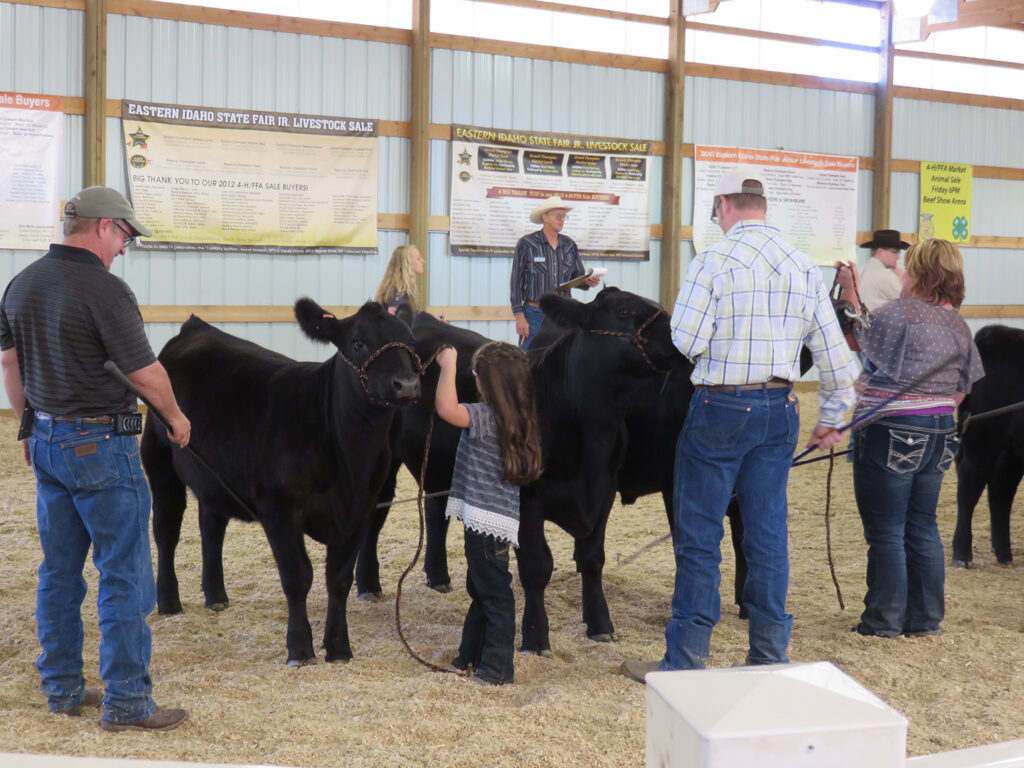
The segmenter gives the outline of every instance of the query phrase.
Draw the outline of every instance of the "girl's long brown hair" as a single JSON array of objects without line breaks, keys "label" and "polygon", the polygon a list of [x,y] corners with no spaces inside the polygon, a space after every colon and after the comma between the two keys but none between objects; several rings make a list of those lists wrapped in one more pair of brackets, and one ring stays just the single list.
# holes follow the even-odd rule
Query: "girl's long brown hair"
[{"label": "girl's long brown hair", "polygon": [[534,384],[525,352],[512,345],[504,342],[490,342],[479,348],[473,356],[472,363],[483,399],[493,409],[497,426],[497,438],[505,463],[504,481],[516,485],[524,485],[537,479],[542,471],[541,443]]}]

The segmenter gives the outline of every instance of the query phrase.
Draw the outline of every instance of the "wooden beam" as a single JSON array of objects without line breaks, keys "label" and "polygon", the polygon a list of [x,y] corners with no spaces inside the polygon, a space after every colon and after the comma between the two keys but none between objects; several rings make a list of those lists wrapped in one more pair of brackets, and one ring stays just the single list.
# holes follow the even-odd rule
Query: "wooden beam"
[{"label": "wooden beam", "polygon": [[880,53],[880,46],[872,46],[828,40],[818,38],[735,27],[697,22],[688,22],[687,29],[692,32],[705,32],[735,36],[747,37],[819,47],[825,47],[874,53]]},{"label": "wooden beam", "polygon": [[106,91],[106,66],[107,0],[87,0],[85,17],[85,115],[83,159],[84,165],[83,172],[84,186],[105,185]]},{"label": "wooden beam", "polygon": [[665,17],[648,15],[581,6],[555,2],[548,0],[477,0],[481,4],[496,4],[545,10],[558,13],[565,13],[632,22],[644,23],[665,26],[669,20]]},{"label": "wooden beam", "polygon": [[[410,91],[411,111],[410,139],[409,242],[417,247],[427,259],[426,269],[430,270],[428,223],[429,205],[431,56],[430,33],[430,0],[413,0]],[[427,272],[415,277],[418,293],[422,301],[419,308],[429,301]]]},{"label": "wooden beam", "polygon": [[888,228],[890,209],[890,180],[892,156],[893,69],[894,51],[892,42],[893,20],[894,13],[892,3],[888,1],[881,11],[882,28],[881,52],[879,58],[879,78],[876,88],[875,101],[874,140],[873,195],[872,224],[875,230]]},{"label": "wooden beam", "polygon": [[957,20],[933,24],[927,23],[927,18],[922,20],[921,39],[926,39],[934,32],[945,31],[983,26],[1001,26],[1024,21],[1024,5],[1017,0],[958,0]]},{"label": "wooden beam", "polygon": [[904,50],[896,49],[895,56],[903,58],[914,58],[928,60],[996,67],[1014,69],[1024,69],[1024,63],[992,59],[978,58],[911,50]]},{"label": "wooden beam", "polygon": [[[665,121],[665,153],[662,178],[662,230],[671,233],[679,232],[681,223],[683,134],[685,71],[685,35],[687,23],[682,11],[683,0],[670,0],[668,64],[666,82]],[[680,288],[681,254],[680,237],[661,237],[660,302],[666,309],[674,306]]]}]

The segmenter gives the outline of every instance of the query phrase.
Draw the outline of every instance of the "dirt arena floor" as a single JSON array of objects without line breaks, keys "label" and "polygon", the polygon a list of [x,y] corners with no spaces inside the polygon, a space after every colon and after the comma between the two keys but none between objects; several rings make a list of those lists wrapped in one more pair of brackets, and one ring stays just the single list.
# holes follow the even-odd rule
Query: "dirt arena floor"
[{"label": "dirt arena floor", "polygon": [[[394,627],[394,585],[414,553],[417,531],[415,503],[395,511],[384,530],[381,560],[388,601],[375,604],[351,598],[348,611],[355,660],[345,665],[323,662],[296,670],[285,665],[285,604],[274,564],[260,527],[233,523],[228,530],[225,561],[231,608],[220,614],[204,609],[194,505],[187,514],[177,562],[185,613],[173,617],[152,616],[154,693],[160,705],[188,707],[190,719],[174,732],[109,734],[97,728],[98,713],[72,719],[50,715],[37,688],[34,598],[39,552],[35,530],[33,476],[23,462],[10,415],[0,422],[0,597],[3,619],[0,652],[0,751],[298,766],[576,766],[620,768],[645,764],[645,691],[617,672],[622,659],[661,655],[674,571],[664,512],[653,495],[629,508],[614,508],[608,530],[605,587],[619,641],[603,645],[587,640],[580,618],[579,583],[571,557],[571,540],[557,528],[549,531],[557,569],[547,595],[554,659],[516,654],[516,684],[496,690],[426,669],[405,654]],[[944,637],[885,640],[850,634],[862,606],[865,550],[853,497],[850,466],[837,460],[832,491],[832,546],[846,610],[839,609],[825,554],[825,485],[828,461],[793,470],[790,481],[792,575],[789,606],[796,618],[790,653],[793,661],[829,660],[909,718],[908,754],[918,755],[1024,737],[1024,567],[998,567],[989,551],[985,508],[975,523],[975,567],[948,571]],[[446,596],[428,590],[418,568],[403,588],[402,617],[411,644],[429,661],[445,665],[454,655],[467,603],[460,531],[454,525],[448,544],[456,589]],[[710,666],[725,667],[746,655],[746,627],[731,604],[732,554],[726,550],[723,565],[724,617],[713,636]],[[87,681],[98,686],[95,572],[90,563],[85,608]],[[308,605],[315,638],[321,636],[326,608],[322,572],[324,547],[306,540],[317,573]],[[955,521],[955,473],[948,474],[938,515],[947,550]],[[815,395],[801,392],[805,434],[815,419]],[[1017,557],[1024,539],[1019,508],[1012,531]],[[414,481],[403,472],[398,499],[415,495]]]}]

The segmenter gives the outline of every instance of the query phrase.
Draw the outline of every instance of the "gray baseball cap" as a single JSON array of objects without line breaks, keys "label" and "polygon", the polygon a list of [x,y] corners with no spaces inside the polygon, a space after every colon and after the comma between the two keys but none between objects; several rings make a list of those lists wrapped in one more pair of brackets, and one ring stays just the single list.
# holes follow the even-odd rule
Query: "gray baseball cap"
[{"label": "gray baseball cap", "polygon": [[84,218],[97,219],[106,218],[123,220],[130,226],[136,236],[152,237],[153,233],[136,219],[134,210],[126,198],[118,191],[105,186],[90,186],[80,191],[66,203],[64,210],[65,218]]}]

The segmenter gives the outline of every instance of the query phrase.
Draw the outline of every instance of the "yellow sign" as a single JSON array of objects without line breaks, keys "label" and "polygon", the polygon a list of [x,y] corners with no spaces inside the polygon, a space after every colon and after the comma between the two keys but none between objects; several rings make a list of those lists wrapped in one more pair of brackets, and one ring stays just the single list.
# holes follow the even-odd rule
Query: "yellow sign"
[{"label": "yellow sign", "polygon": [[970,236],[971,222],[971,191],[973,167],[969,165],[933,162],[922,162],[920,173],[920,218],[918,235],[922,239],[935,237],[958,243],[965,243]]},{"label": "yellow sign", "polygon": [[140,239],[143,248],[258,251],[273,253],[377,253],[377,124],[371,121],[242,110],[220,110],[125,101],[121,110],[130,191],[138,219],[153,231],[155,237]]}]

